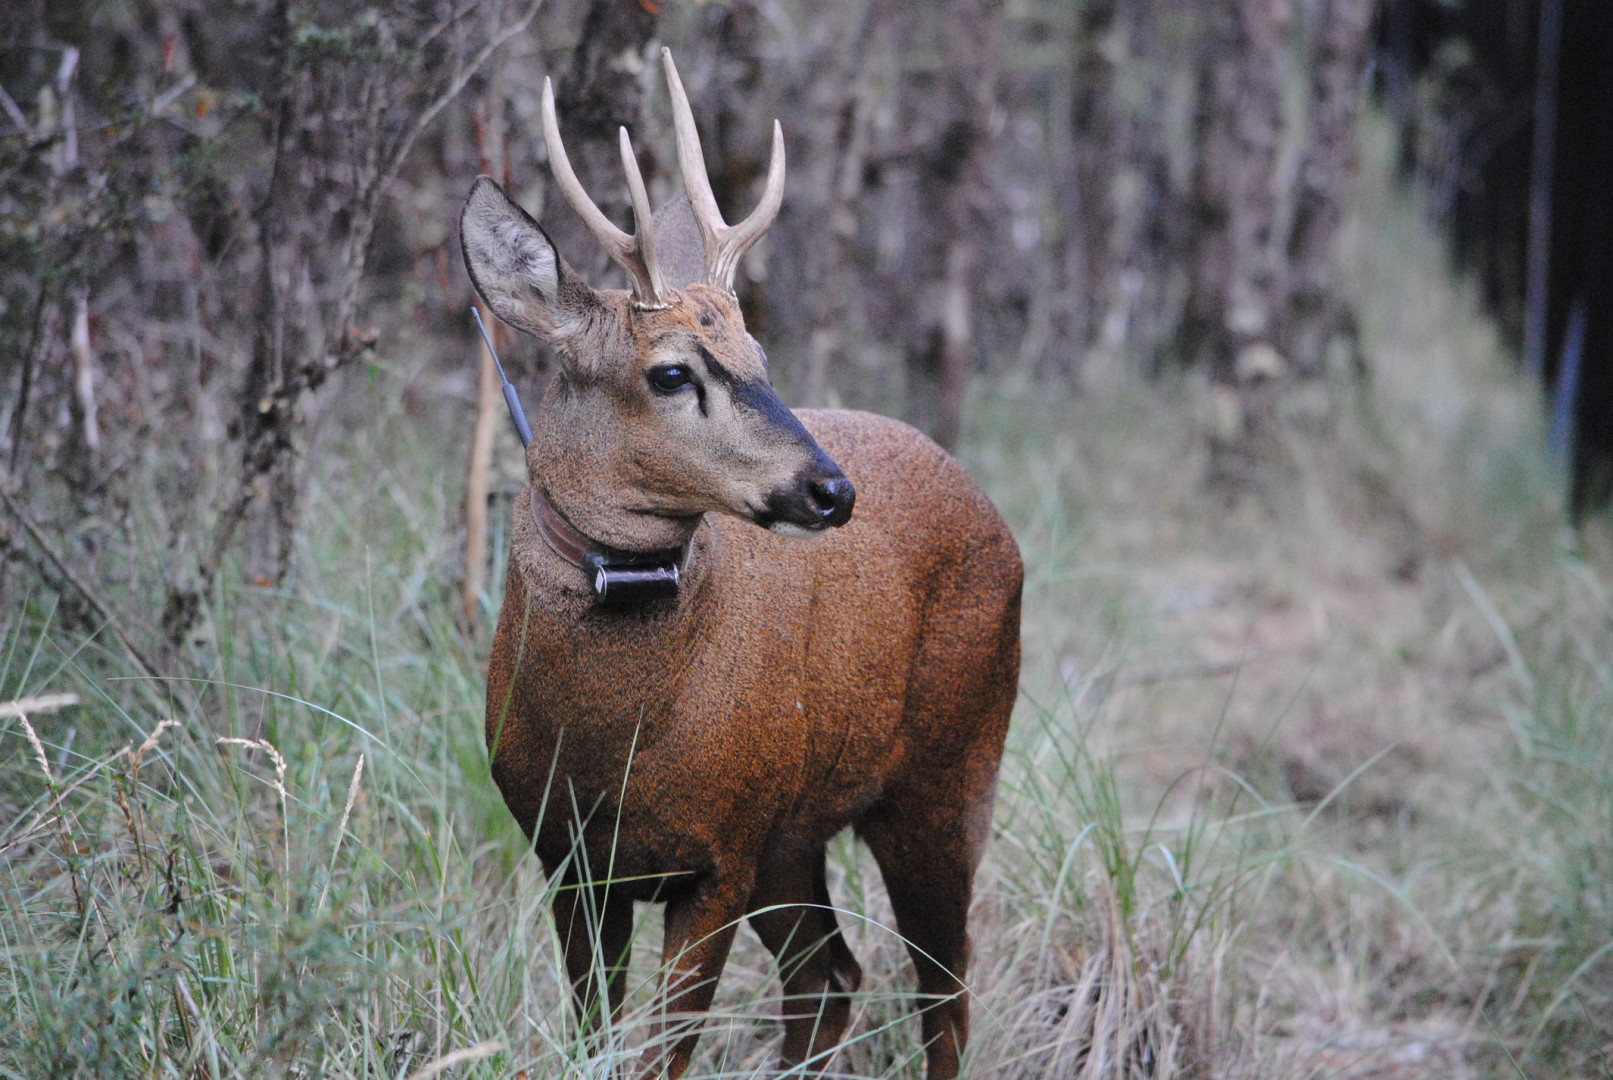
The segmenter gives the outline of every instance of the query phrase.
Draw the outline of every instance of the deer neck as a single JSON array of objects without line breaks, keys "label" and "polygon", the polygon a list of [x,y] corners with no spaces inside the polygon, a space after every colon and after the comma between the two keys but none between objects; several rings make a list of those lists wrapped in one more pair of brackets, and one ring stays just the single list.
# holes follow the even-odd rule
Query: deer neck
[{"label": "deer neck", "polygon": [[621,442],[613,417],[597,415],[597,410],[579,408],[577,396],[563,377],[556,379],[545,396],[527,453],[528,477],[533,488],[576,533],[597,548],[624,553],[659,553],[685,547],[700,524],[701,516],[668,516],[656,512],[625,478],[619,463]]}]

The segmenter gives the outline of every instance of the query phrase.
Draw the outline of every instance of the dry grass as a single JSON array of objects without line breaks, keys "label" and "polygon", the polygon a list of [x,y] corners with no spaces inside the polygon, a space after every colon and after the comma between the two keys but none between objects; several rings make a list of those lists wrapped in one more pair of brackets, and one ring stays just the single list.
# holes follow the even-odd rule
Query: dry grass
[{"label": "dry grass", "polygon": [[[1195,1059],[1213,1073],[1334,1076],[1605,1075],[1613,1049],[1605,1012],[1613,967],[1604,848],[1613,692],[1605,525],[1592,523],[1582,541],[1561,526],[1559,476],[1542,452],[1536,393],[1518,378],[1474,298],[1450,278],[1444,251],[1409,199],[1369,180],[1350,239],[1348,260],[1361,304],[1370,379],[1362,392],[1340,381],[1316,389],[1334,398],[1327,422],[1303,399],[1285,420],[1288,476],[1279,498],[1229,500],[1205,488],[1204,428],[1182,423],[1203,391],[1189,381],[1055,403],[1033,395],[988,401],[976,465],[1006,504],[1033,567],[1025,686],[1032,697],[1069,700],[1090,728],[1089,751],[1112,766],[1132,835],[1211,820],[1227,828],[1220,847],[1265,844],[1255,888],[1243,879],[1226,903],[1238,925],[1176,995],[1222,1020],[1220,1050]],[[1367,128],[1369,160],[1387,161],[1387,129]],[[1102,950],[1102,929],[1088,929],[1088,950]]]}]

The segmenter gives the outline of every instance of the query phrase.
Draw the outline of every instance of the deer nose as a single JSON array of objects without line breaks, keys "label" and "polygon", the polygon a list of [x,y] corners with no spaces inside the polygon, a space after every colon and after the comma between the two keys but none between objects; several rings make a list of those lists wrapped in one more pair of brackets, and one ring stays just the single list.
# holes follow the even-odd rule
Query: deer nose
[{"label": "deer nose", "polygon": [[840,527],[850,519],[855,501],[855,488],[843,474],[812,481],[810,492],[814,508],[824,524],[830,527]]}]

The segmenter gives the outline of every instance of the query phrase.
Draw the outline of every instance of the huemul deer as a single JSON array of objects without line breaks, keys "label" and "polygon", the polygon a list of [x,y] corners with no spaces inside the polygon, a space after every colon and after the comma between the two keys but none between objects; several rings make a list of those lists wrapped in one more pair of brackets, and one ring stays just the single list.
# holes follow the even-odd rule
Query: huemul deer
[{"label": "huemul deer", "polygon": [[902,423],[855,411],[789,411],[771,388],[764,351],[746,332],[732,286],[739,259],[777,217],[784,189],[783,135],[775,121],[771,162],[760,206],[741,224],[726,226],[714,201],[690,107],[669,54],[663,52],[685,192],[653,215],[625,128],[620,137],[636,231],[623,233],[593,205],[568,164],[546,82],[542,128],[558,189],[632,281],[632,291],[597,291],[578,279],[541,228],[486,177],[478,178],[460,217],[465,260],[478,294],[502,320],[553,345],[559,366],[536,414],[526,460],[530,486],[516,504],[506,592],[490,659],[486,723],[493,778],[558,889],[554,912],[577,1007],[587,1024],[602,991],[613,1014],[622,1001],[634,900],[665,903],[665,978],[647,1071],[674,1077],[686,1070],[738,924],[746,918],[778,961],[784,985],[783,1063],[820,1071],[843,1036],[861,972],[837,927],[825,881],[825,844],[850,825],[875,855],[917,972],[929,1078],[955,1076],[968,1034],[966,921],[1018,678],[1022,566],[1015,542],[989,501],[946,452]]}]

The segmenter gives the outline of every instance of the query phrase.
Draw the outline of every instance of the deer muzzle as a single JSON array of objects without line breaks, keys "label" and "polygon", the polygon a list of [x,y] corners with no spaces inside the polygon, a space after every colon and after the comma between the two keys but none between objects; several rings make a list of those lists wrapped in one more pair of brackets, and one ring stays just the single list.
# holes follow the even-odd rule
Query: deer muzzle
[{"label": "deer muzzle", "polygon": [[757,522],[775,532],[800,536],[819,533],[829,528],[837,528],[847,523],[852,515],[856,495],[854,486],[838,467],[820,451],[813,465],[799,473],[791,485],[773,493]]},{"label": "deer muzzle", "polygon": [[811,481],[809,494],[820,520],[828,527],[839,527],[847,523],[851,517],[856,495],[855,488],[847,478],[837,470],[835,475]]}]

